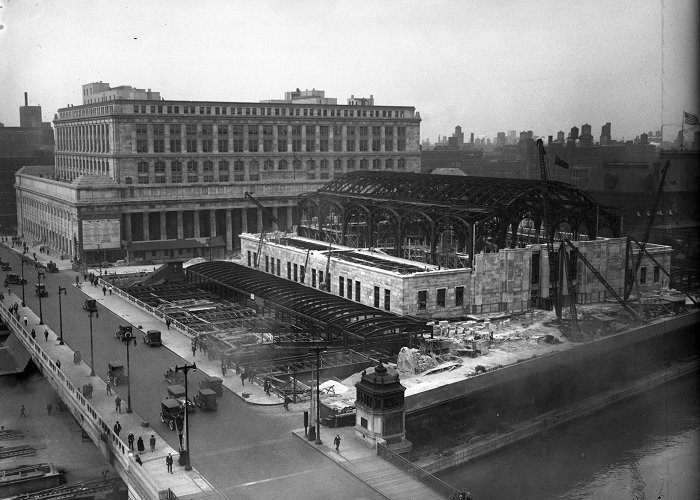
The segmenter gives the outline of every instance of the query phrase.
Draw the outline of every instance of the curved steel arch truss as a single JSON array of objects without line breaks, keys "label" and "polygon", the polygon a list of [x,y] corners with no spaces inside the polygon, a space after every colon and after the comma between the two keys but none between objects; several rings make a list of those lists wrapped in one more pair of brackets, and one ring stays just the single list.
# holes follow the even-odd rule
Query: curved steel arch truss
[{"label": "curved steel arch truss", "polygon": [[[517,233],[524,220],[532,220],[537,229],[543,230],[545,204],[543,200],[542,183],[538,180],[436,175],[408,173],[359,171],[332,180],[317,192],[303,195],[298,203],[301,220],[318,221],[315,227],[299,224],[299,234],[352,247],[371,247],[379,245],[399,256],[410,258],[410,247],[417,241],[424,247],[428,262],[453,267],[471,266],[471,256],[485,248],[515,247],[523,236]],[[550,226],[555,230],[562,225],[569,227],[573,238],[595,238],[599,229],[606,228],[614,236],[619,236],[619,218],[598,205],[590,196],[574,186],[560,182],[548,181]],[[466,254],[470,259],[445,261],[445,253]],[[334,223],[332,236],[323,232]],[[588,234],[580,234],[584,227]]]}]

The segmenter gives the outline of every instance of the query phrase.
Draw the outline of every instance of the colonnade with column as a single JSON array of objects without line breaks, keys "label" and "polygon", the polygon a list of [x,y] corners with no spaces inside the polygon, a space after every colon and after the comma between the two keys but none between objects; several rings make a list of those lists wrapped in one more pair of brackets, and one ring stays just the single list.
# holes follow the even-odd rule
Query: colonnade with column
[{"label": "colonnade with column", "polygon": [[74,256],[73,235],[77,234],[76,221],[77,217],[75,212],[48,200],[20,194],[18,196],[18,234],[24,238],[33,240],[30,244],[41,244],[60,254]]},{"label": "colonnade with column", "polygon": [[122,238],[127,244],[136,241],[149,241],[223,237],[227,252],[241,247],[237,235],[241,233],[267,231],[283,231],[291,229],[293,223],[295,207],[288,205],[277,207],[270,207],[271,214],[280,222],[280,227],[272,221],[270,216],[258,207],[182,209],[172,210],[140,210],[136,212],[125,212],[122,217]]}]

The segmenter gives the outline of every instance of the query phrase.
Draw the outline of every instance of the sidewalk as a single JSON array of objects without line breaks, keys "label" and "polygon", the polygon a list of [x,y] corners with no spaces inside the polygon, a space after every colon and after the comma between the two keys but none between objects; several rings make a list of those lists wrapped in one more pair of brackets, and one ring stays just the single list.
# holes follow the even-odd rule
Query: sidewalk
[{"label": "sidewalk", "polygon": [[[376,450],[355,436],[354,427],[326,428],[322,427],[320,436],[323,444],[317,446],[314,441],[309,441],[303,429],[293,431],[293,435],[322,453],[382,495],[388,498],[399,498],[409,500],[440,500],[442,496],[403,470],[377,455]],[[341,441],[338,453],[333,444],[336,435],[340,435]]]}]

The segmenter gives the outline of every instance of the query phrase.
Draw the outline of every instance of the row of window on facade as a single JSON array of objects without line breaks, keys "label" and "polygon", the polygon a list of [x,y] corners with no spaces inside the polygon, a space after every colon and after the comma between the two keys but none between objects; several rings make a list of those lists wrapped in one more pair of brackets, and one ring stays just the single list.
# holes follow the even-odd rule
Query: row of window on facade
[{"label": "row of window on facade", "polygon": [[[152,124],[152,138],[148,138],[148,124],[136,124],[136,153],[166,153],[166,144],[170,146],[168,152],[206,153],[217,152],[259,152],[264,153],[281,152],[376,151],[406,151],[405,127],[397,127],[397,135],[395,139],[393,127],[370,126],[347,126],[347,140],[342,140],[342,126],[334,126],[334,137],[330,139],[329,126],[318,126],[320,139],[302,137],[302,125],[291,126],[291,136],[287,135],[287,126],[277,125],[277,141],[273,139],[274,125],[263,125],[250,128],[244,136],[243,125],[232,125],[232,135],[229,135],[229,125],[201,125],[201,136],[197,136],[197,124],[187,124],[183,141],[182,128],[179,124],[169,124],[170,139],[165,143],[165,124]],[[306,126],[304,131],[307,136],[315,136],[315,126]],[[217,131],[217,140],[213,139],[213,130]],[[372,134],[368,135],[371,128]]]},{"label": "row of window on facade", "polygon": [[205,247],[200,248],[183,248],[164,250],[138,251],[134,251],[134,261],[142,261],[155,258],[173,258],[177,256],[183,256],[185,255],[194,257],[201,256],[209,256],[211,251],[211,250]]},{"label": "row of window on facade", "polygon": [[109,124],[96,123],[98,124],[62,126],[56,127],[56,146],[58,151],[108,152],[110,148],[109,133]]},{"label": "row of window on facade", "polygon": [[[246,163],[242,160],[221,160],[217,162],[206,160],[202,162],[191,160],[184,163],[177,160],[169,161],[167,167],[165,161],[159,160],[152,164],[144,160],[137,163],[138,184],[147,184],[152,182],[151,177],[153,173],[153,182],[162,183],[170,182],[174,183],[191,182],[199,182],[200,176],[204,182],[213,182],[246,181]],[[283,159],[277,161],[269,159],[262,162],[262,171],[286,171],[291,170],[307,172],[307,178],[315,178],[317,171],[320,179],[331,178],[330,171],[343,172],[343,165],[346,171],[361,170],[369,170],[371,165],[372,170],[406,170],[406,158],[400,158],[396,160],[390,158],[375,158],[371,160],[364,158],[357,160],[353,158],[345,159],[336,158],[319,160],[311,159],[302,161],[298,159],[290,161]],[[253,161],[247,163],[248,180],[260,180],[261,162]]]},{"label": "row of window on facade", "polygon": [[[361,303],[362,283],[358,280],[354,280],[350,277],[338,276],[338,295]],[[375,308],[382,308],[387,311],[391,311],[391,293],[389,289],[383,289],[383,295],[379,286],[373,286],[373,304]],[[308,277],[306,276],[307,270],[304,266],[288,261],[286,264],[286,272],[288,280],[306,284]],[[312,268],[310,275],[310,287],[325,290],[328,288],[327,283],[331,283],[331,278],[330,274],[324,274],[323,270],[319,270]],[[265,255],[264,258],[265,272],[280,276],[282,275],[281,262],[280,258],[275,258]],[[256,252],[248,251],[247,254],[248,266],[251,268],[258,257]]]},{"label": "row of window on facade", "polygon": [[133,113],[167,114],[202,115],[274,116],[321,117],[357,117],[388,118],[404,118],[406,110],[396,109],[380,109],[326,108],[303,108],[295,106],[290,108],[254,107],[224,106],[147,105],[140,105],[134,104]]}]

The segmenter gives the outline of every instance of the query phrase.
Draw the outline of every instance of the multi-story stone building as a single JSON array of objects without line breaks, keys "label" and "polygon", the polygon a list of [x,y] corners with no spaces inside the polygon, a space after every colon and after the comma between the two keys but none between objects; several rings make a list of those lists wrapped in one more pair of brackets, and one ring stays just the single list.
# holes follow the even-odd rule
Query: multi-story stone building
[{"label": "multi-story stone building", "polygon": [[22,166],[31,165],[54,164],[54,137],[50,122],[42,122],[41,106],[29,106],[27,92],[24,93],[25,104],[19,108],[20,126],[18,127],[0,125],[0,234],[15,234],[17,226],[17,206],[14,186],[16,173]]},{"label": "multi-story stone building", "polygon": [[[28,169],[17,174],[19,233],[36,238],[58,251],[90,262],[126,258],[133,261],[182,260],[198,255],[220,256],[241,246],[237,234],[254,230],[292,228],[297,195],[316,190],[330,179],[353,170],[379,170],[415,172],[420,170],[420,116],[412,106],[339,105],[314,89],[312,99],[293,99],[298,92],[288,93],[289,99],[256,103],[161,100],[159,93],[124,87],[121,93],[100,82],[83,87],[83,105],[59,109],[54,121],[56,137],[56,169]],[[270,211],[261,209],[244,196],[249,191]],[[66,224],[46,225],[58,213]],[[272,215],[280,225],[272,225]]]}]

